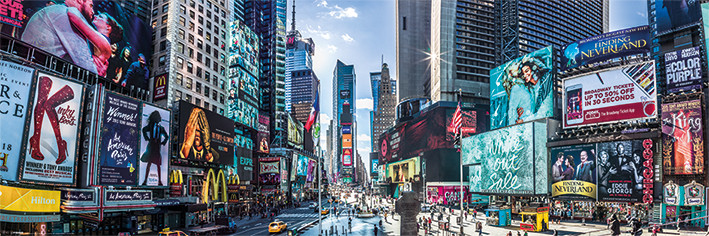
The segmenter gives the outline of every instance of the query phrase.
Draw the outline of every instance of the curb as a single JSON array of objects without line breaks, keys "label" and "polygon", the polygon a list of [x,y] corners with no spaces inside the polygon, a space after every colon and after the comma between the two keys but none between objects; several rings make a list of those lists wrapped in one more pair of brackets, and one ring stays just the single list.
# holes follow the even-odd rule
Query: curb
[{"label": "curb", "polygon": [[[312,225],[317,224],[318,220],[318,219],[315,220],[309,223],[301,225],[298,229],[295,230],[299,233],[300,233],[307,228],[311,227]],[[322,220],[328,216],[319,216],[321,217],[320,220]]]}]

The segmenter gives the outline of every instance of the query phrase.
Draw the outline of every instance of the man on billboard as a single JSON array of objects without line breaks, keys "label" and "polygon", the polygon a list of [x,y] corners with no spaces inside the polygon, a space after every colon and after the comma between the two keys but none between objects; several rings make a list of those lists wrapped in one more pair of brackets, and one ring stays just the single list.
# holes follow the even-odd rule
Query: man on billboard
[{"label": "man on billboard", "polygon": [[[584,150],[579,154],[581,162],[577,167],[577,170],[575,178],[575,180],[583,181],[593,183],[593,170],[595,167],[594,161],[593,160],[589,160],[589,156],[587,151]],[[591,150],[591,151],[593,155],[593,150]]]},{"label": "man on billboard", "polygon": [[552,168],[552,174],[553,180],[554,182],[558,182],[564,179],[564,176],[562,175],[563,171],[564,173],[563,166],[565,162],[564,152],[560,152],[557,154],[557,158]]},{"label": "man on billboard", "polygon": [[140,160],[143,162],[147,162],[144,181],[142,185],[146,185],[152,164],[156,166],[159,180],[158,186],[163,186],[161,174],[162,156],[160,152],[162,146],[166,144],[169,138],[169,137],[165,129],[160,123],[162,118],[157,110],[151,113],[148,119],[148,123],[142,130],[143,138],[148,142],[146,150],[142,155]]},{"label": "man on billboard", "polygon": [[141,53],[139,56],[138,61],[132,63],[129,67],[126,74],[126,85],[123,85],[129,87],[133,86],[136,88],[140,88],[145,89],[149,75],[149,69],[148,69],[145,56]]}]

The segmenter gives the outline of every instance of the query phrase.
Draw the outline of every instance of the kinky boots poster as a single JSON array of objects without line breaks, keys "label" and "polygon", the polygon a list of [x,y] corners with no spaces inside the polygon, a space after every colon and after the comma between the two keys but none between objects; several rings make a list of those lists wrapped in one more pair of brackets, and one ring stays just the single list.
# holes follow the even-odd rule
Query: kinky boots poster
[{"label": "kinky boots poster", "polygon": [[102,185],[135,185],[137,180],[138,168],[137,160],[139,131],[138,129],[139,117],[139,102],[134,99],[107,92],[104,100],[102,124],[101,127],[101,142],[99,156],[100,177],[98,182]]},{"label": "kinky boots poster", "polygon": [[22,140],[26,140],[24,136],[25,123],[29,113],[28,103],[30,98],[30,92],[34,71],[34,69],[10,62],[0,61],[0,121],[0,129],[4,135],[0,135],[0,177],[5,180],[17,181],[17,173],[22,147]]}]

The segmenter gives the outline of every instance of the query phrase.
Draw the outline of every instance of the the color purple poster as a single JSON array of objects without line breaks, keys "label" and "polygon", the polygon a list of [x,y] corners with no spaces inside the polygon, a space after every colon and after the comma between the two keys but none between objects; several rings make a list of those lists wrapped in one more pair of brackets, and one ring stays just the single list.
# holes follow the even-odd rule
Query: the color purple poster
[{"label": "the color purple poster", "polygon": [[695,89],[701,89],[702,77],[702,66],[699,47],[693,47],[670,52],[665,54],[665,59],[667,90],[670,93],[678,92]]},{"label": "the color purple poster", "polygon": [[133,99],[112,93],[108,92],[105,97],[103,110],[101,142],[99,156],[99,183],[102,185],[135,185],[137,180],[137,161],[139,129],[138,131],[139,102]]}]

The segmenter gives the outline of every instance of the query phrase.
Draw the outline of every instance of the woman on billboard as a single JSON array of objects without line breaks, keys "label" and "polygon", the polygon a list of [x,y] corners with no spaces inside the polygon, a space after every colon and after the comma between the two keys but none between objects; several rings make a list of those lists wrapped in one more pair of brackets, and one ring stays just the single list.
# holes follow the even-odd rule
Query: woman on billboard
[{"label": "woman on billboard", "polygon": [[180,153],[180,158],[187,159],[211,162],[219,159],[219,154],[211,148],[210,133],[211,135],[209,124],[206,115],[202,109],[194,107],[192,111],[185,127],[183,144]]},{"label": "woman on billboard", "polygon": [[146,150],[141,157],[141,161],[147,163],[143,185],[147,185],[147,182],[150,171],[153,164],[157,167],[158,179],[159,181],[158,186],[163,186],[161,175],[162,156],[160,152],[161,148],[159,147],[166,144],[169,138],[169,137],[163,126],[158,124],[163,120],[158,111],[153,111],[148,118],[148,123],[142,130],[143,138],[148,142]]},{"label": "woman on billboard", "polygon": [[67,12],[69,20],[74,28],[90,42],[93,54],[92,57],[97,69],[97,73],[101,76],[105,77],[108,66],[108,61],[112,54],[111,43],[115,43],[121,41],[123,38],[123,28],[115,19],[106,13],[100,13],[94,17],[91,24],[85,21],[83,17],[75,12],[69,11]]}]

